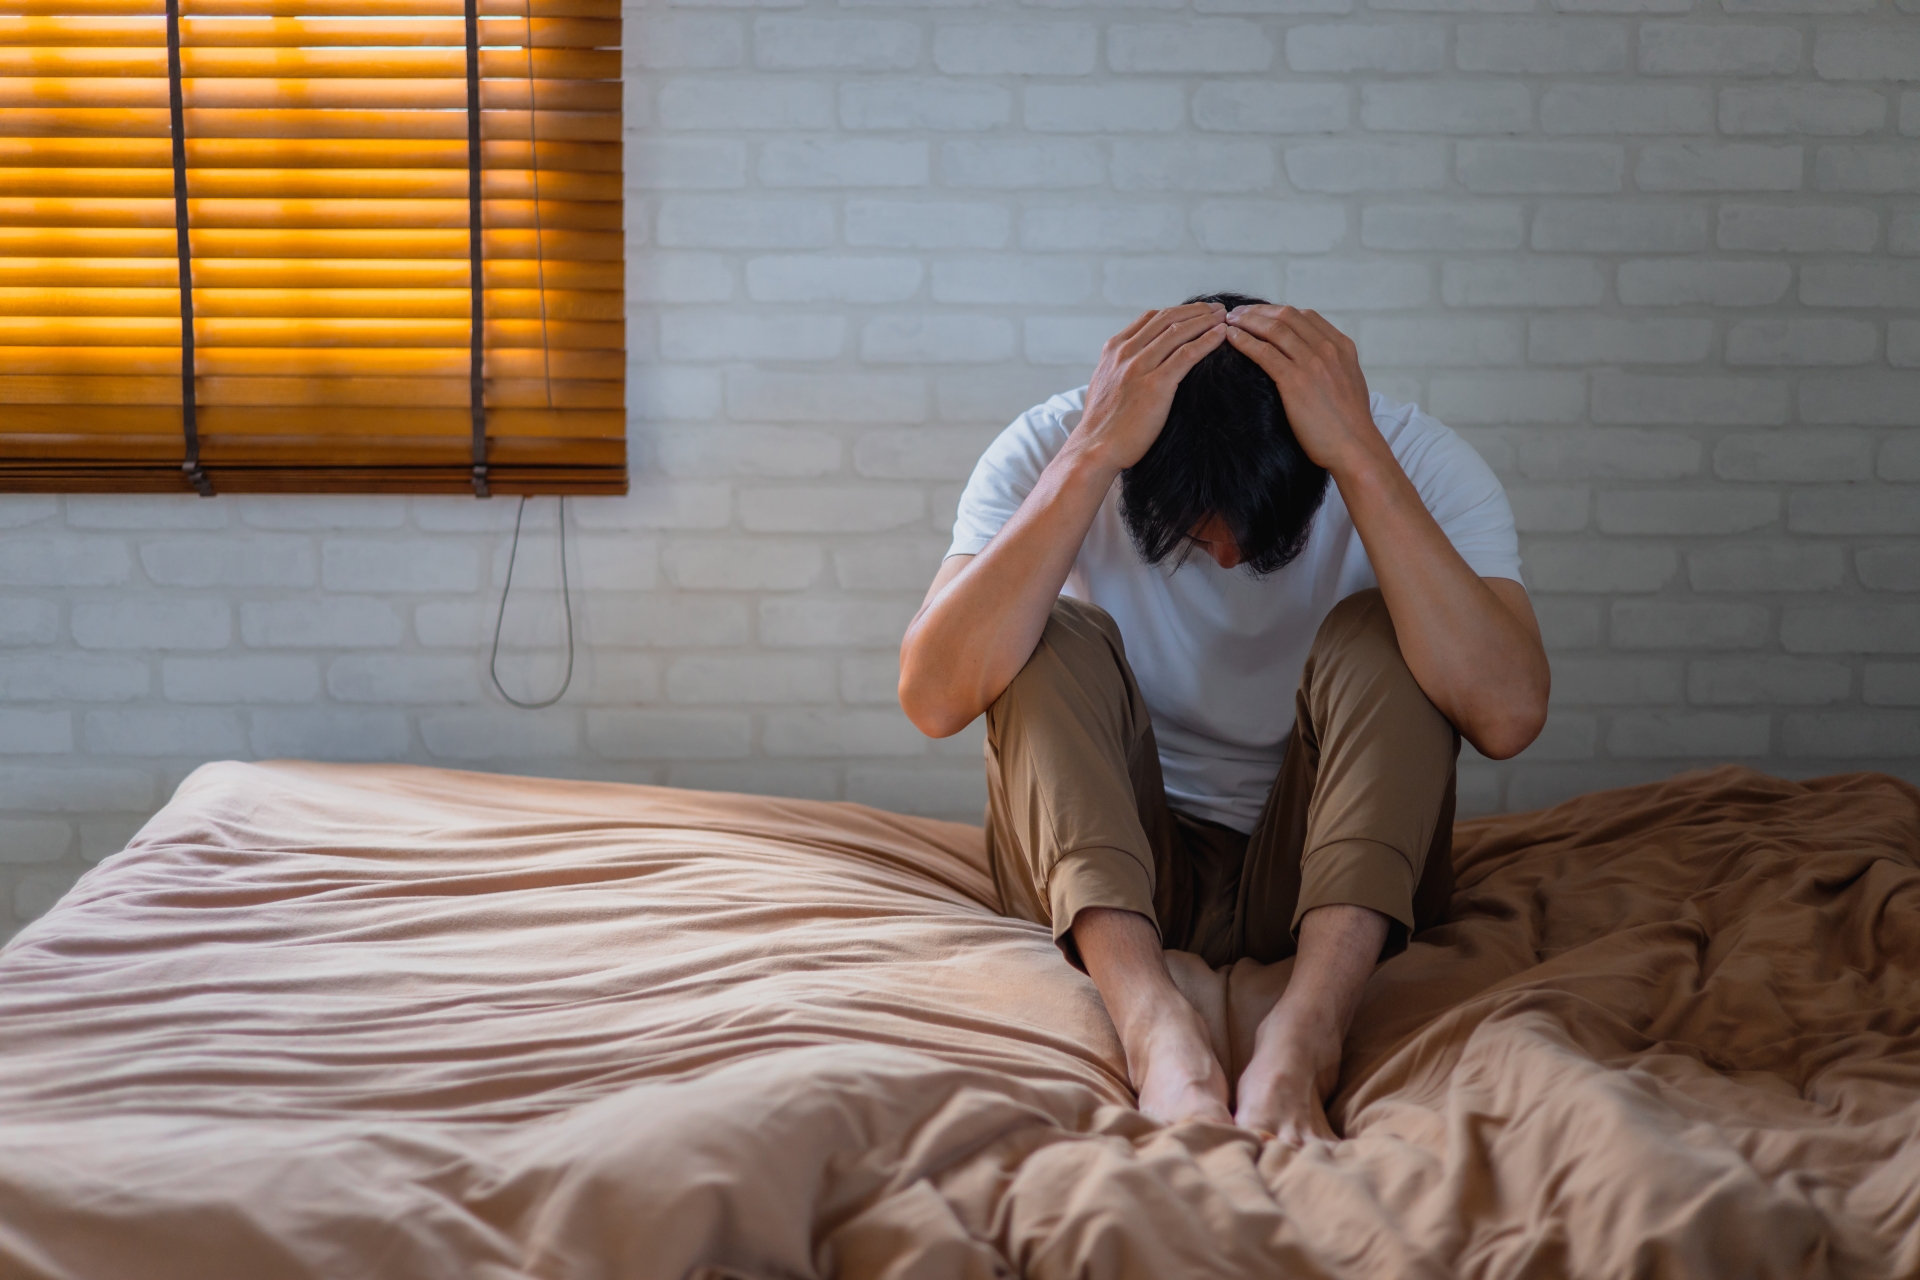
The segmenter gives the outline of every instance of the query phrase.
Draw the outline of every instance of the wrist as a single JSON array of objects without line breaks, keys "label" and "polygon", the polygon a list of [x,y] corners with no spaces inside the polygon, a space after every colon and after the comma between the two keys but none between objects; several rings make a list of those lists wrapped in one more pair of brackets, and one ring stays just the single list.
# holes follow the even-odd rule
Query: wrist
[{"label": "wrist", "polygon": [[1326,468],[1343,492],[1376,488],[1403,474],[1389,447],[1376,430],[1367,435],[1358,432],[1341,452],[1328,460]]},{"label": "wrist", "polygon": [[1104,493],[1124,469],[1094,433],[1075,429],[1057,456],[1056,461],[1070,482],[1083,483]]}]

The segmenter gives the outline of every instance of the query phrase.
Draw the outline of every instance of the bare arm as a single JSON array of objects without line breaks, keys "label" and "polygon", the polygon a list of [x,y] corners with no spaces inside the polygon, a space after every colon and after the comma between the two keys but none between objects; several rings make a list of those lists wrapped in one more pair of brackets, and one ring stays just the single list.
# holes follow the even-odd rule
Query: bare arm
[{"label": "bare arm", "polygon": [[1517,581],[1477,576],[1453,548],[1374,425],[1354,343],[1316,313],[1287,307],[1257,307],[1231,314],[1229,340],[1273,376],[1296,434],[1307,453],[1333,475],[1374,568],[1408,665],[1427,696],[1481,753],[1495,759],[1511,757],[1532,742],[1544,724],[1550,676],[1539,629],[1526,593]]},{"label": "bare arm", "polygon": [[1013,517],[977,556],[953,556],[944,561],[902,643],[899,697],[907,716],[930,737],[947,737],[963,729],[1000,695],[1032,654],[1093,519],[1120,472],[1143,456],[1163,427],[1175,388],[1191,366],[1226,339],[1221,309],[1210,304],[1194,304],[1143,315],[1105,345],[1080,422]]}]

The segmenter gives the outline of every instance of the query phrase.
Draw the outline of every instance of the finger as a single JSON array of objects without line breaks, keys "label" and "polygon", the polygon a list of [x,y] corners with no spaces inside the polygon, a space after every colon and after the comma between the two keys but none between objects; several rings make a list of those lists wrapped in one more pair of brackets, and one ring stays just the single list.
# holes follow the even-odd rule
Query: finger
[{"label": "finger", "polygon": [[1158,313],[1152,309],[1142,313],[1110,339],[1110,344],[1116,344],[1123,345],[1156,317]]},{"label": "finger", "polygon": [[1277,383],[1292,373],[1296,363],[1280,348],[1241,327],[1227,325],[1227,341],[1237,350],[1251,358]]},{"label": "finger", "polygon": [[1271,304],[1263,303],[1236,307],[1228,314],[1236,323],[1245,321],[1260,324],[1269,324],[1276,321],[1285,314],[1294,310],[1291,306],[1282,304]]},{"label": "finger", "polygon": [[1211,319],[1217,321],[1225,315],[1225,308],[1217,303],[1191,303],[1165,309],[1159,313],[1171,325],[1183,324],[1198,319]]},{"label": "finger", "polygon": [[1305,360],[1311,353],[1314,344],[1320,340],[1316,332],[1305,322],[1302,311],[1291,307],[1282,307],[1269,319],[1262,335],[1267,341],[1287,354],[1289,358],[1296,361]]},{"label": "finger", "polygon": [[1146,350],[1171,329],[1201,321],[1217,321],[1224,313],[1224,308],[1214,303],[1193,303],[1165,309],[1154,314],[1157,322],[1144,327],[1133,336],[1129,354],[1135,354]]},{"label": "finger", "polygon": [[1216,322],[1213,326],[1175,348],[1167,358],[1158,366],[1158,370],[1178,379],[1182,378],[1202,359],[1225,342],[1232,331],[1224,322]]},{"label": "finger", "polygon": [[1312,331],[1305,328],[1299,317],[1300,312],[1289,306],[1241,310],[1231,314],[1229,320],[1238,327],[1254,333],[1273,344],[1281,346],[1288,335],[1309,340]]},{"label": "finger", "polygon": [[1295,330],[1300,333],[1310,347],[1333,355],[1337,361],[1345,361],[1355,350],[1352,341],[1329,321],[1314,310],[1298,310],[1291,317]]},{"label": "finger", "polygon": [[1298,313],[1302,324],[1309,327],[1321,338],[1343,343],[1351,339],[1317,312],[1312,310],[1305,310]]},{"label": "finger", "polygon": [[1158,368],[1179,348],[1224,322],[1218,312],[1204,311],[1199,314],[1170,325],[1141,349],[1140,357],[1148,369]]},{"label": "finger", "polygon": [[1263,353],[1271,353],[1269,358],[1276,357],[1291,361],[1279,346],[1256,333],[1243,326],[1227,324],[1229,341],[1238,349],[1259,361]]},{"label": "finger", "polygon": [[1133,329],[1119,346],[1123,358],[1132,359],[1154,342],[1170,327],[1179,321],[1169,308],[1150,312],[1144,323]]}]

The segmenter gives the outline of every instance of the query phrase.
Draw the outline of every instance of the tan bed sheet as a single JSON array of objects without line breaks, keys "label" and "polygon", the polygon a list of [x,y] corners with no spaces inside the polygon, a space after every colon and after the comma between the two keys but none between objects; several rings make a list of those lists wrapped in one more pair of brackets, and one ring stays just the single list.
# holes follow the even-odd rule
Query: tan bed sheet
[{"label": "tan bed sheet", "polygon": [[[207,765],[138,836],[0,954],[0,1276],[89,1280],[227,1277],[967,1277],[1914,1276],[1920,1252],[1920,792],[1871,774],[1792,784],[1733,768],[1460,827],[1455,923],[1425,935],[1372,979],[1332,1112],[1348,1141],[1293,1154],[1222,1126],[1154,1127],[1130,1109],[1118,1048],[1096,995],[1036,927],[995,916],[977,829],[837,805],[382,766]],[[1285,980],[1285,966],[1208,973],[1195,961],[1180,972],[1231,1058]]]}]

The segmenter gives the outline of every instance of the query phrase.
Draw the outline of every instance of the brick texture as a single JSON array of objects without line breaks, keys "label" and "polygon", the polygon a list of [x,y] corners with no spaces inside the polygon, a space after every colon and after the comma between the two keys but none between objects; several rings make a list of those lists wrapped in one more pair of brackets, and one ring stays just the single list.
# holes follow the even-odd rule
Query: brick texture
[{"label": "brick texture", "polygon": [[[977,821],[979,731],[928,744],[894,706],[897,643],[942,553],[960,485],[994,431],[1032,402],[1086,378],[1102,339],[1143,308],[1226,287],[1321,307],[1357,337],[1375,387],[1420,403],[1462,432],[1508,484],[1555,673],[1553,724],[1538,746],[1512,762],[1468,761],[1462,802],[1469,811],[1517,807],[1730,758],[1793,773],[1876,766],[1920,779],[1920,2],[1849,0],[634,0],[627,9],[631,494],[568,502],[579,661],[566,698],[538,714],[504,704],[486,671],[514,511],[509,500],[383,497],[0,496],[0,937],[122,841],[190,768],[218,755],[397,760],[842,798]],[[553,500],[530,502],[499,666],[516,697],[551,693],[563,669]]]}]

